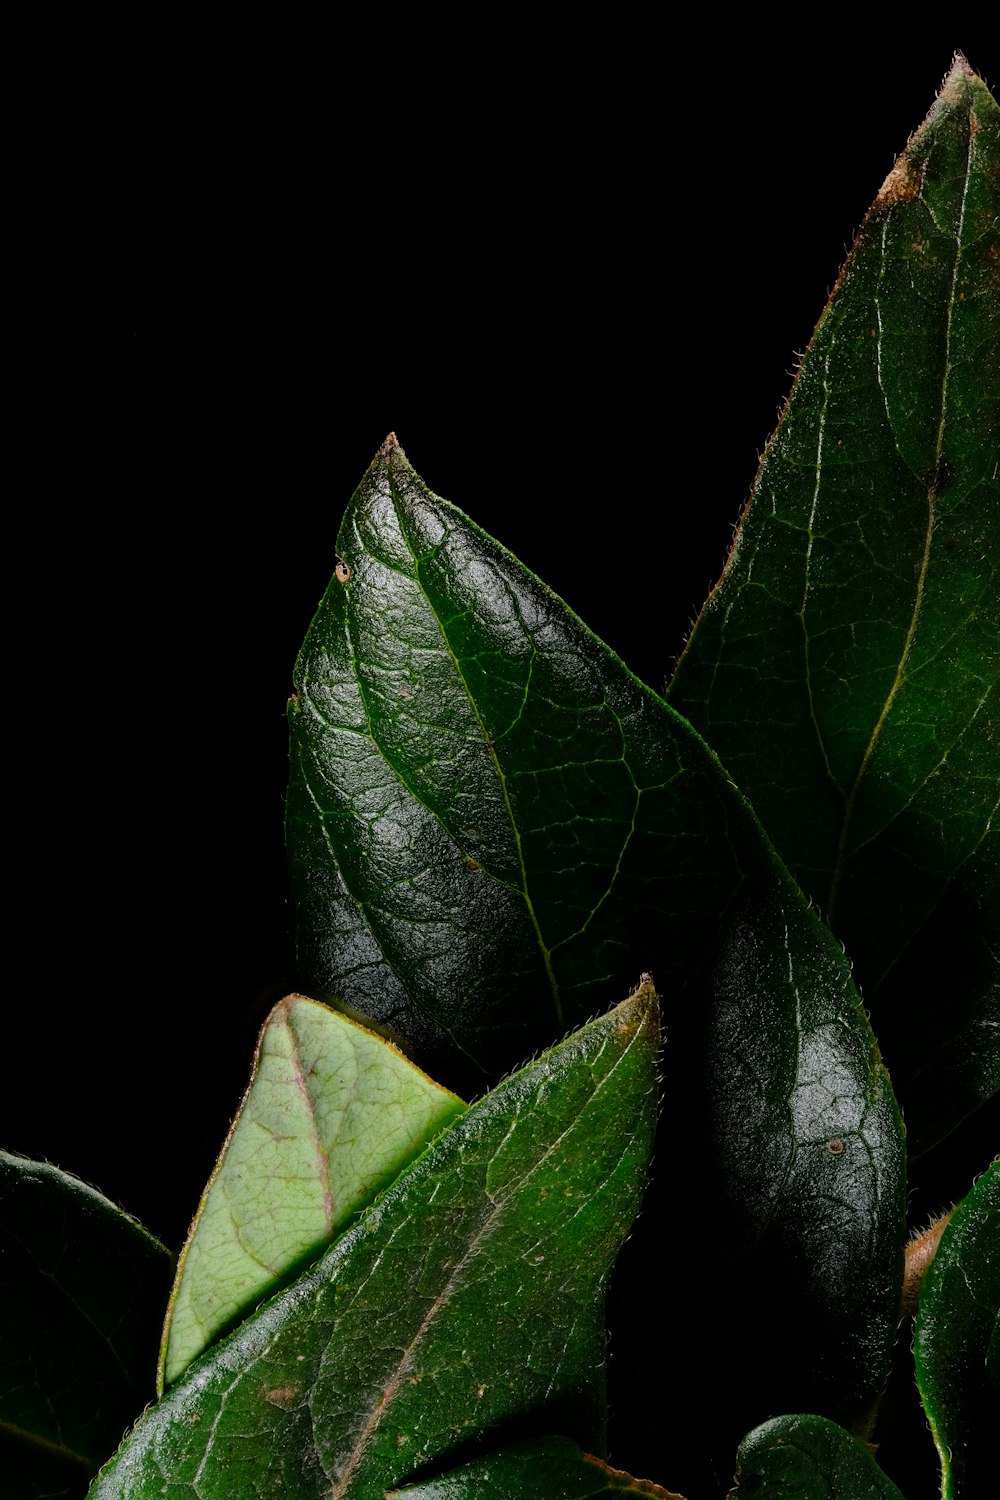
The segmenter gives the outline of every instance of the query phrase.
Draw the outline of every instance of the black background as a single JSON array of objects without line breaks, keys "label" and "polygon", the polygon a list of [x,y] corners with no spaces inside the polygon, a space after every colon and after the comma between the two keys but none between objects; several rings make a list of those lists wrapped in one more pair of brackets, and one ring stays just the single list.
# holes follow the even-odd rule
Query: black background
[{"label": "black background", "polygon": [[852,236],[900,148],[926,112],[957,44],[991,83],[998,64],[972,26],[941,26],[883,47],[842,33],[816,42],[773,33],[657,42],[629,16],[559,36],[486,15],[474,35],[368,27],[364,35],[193,37],[162,52],[145,40],[86,97],[56,152],[46,235],[25,227],[25,273],[16,295],[30,322],[22,388],[31,461],[18,485],[21,523],[12,556],[13,648],[11,983],[1,1138],[8,1147],[49,1159],[100,1187],[176,1247],[244,1086],[259,1021],[292,979],[287,967],[282,811],[286,756],[284,710],[296,649],[332,569],[340,512],[390,428],[424,479],[514,550],[645,678],[659,687],[722,562],[763,446]]}]

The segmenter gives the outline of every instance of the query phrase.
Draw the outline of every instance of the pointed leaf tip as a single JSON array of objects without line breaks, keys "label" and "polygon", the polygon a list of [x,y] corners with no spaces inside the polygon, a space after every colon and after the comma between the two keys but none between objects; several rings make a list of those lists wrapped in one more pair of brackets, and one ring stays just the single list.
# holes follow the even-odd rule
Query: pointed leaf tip
[{"label": "pointed leaf tip", "polygon": [[803,360],[778,430],[768,445],[729,561],[689,639],[670,690],[671,703],[706,737],[764,824],[790,868],[847,948],[907,1120],[911,1155],[923,1152],[998,1089],[1000,1054],[990,1010],[997,976],[996,716],[1000,632],[995,451],[998,222],[995,197],[1000,147],[1000,112],[984,82],[958,53],[936,100],[889,173],[865,221]]},{"label": "pointed leaf tip", "polygon": [[428,1149],[296,1285],[261,1309],[144,1416],[91,1491],[91,1500],[130,1500],[134,1496],[198,1494],[201,1500],[259,1500],[278,1493],[291,1500],[380,1496],[421,1469],[452,1464],[486,1433],[511,1432],[544,1409],[557,1410],[567,1436],[588,1450],[604,1444],[605,1285],[639,1206],[655,1131],[657,1095],[653,1038],[639,1026],[623,1034],[633,1011],[649,1016],[649,990],[584,1027],[474,1105]]}]

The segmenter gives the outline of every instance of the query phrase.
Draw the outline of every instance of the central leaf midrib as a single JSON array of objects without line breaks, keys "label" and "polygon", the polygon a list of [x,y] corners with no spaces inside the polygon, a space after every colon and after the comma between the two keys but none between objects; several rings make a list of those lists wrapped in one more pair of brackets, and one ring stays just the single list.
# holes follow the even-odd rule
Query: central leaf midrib
[{"label": "central leaf midrib", "polygon": [[[509,1205],[514,1194],[521,1192],[549,1158],[581,1124],[596,1099],[623,1063],[631,1048],[642,1037],[643,1027],[637,1027],[629,1043],[614,1061],[608,1071],[598,1078],[593,1075],[594,1058],[588,1063],[593,1083],[592,1091],[558,1136],[548,1142],[545,1148],[504,1192],[494,1200],[459,1260],[451,1267],[445,1284],[433,1299],[411,1340],[401,1352],[392,1374],[381,1388],[381,1399],[372,1408],[346,1459],[346,1467],[335,1480],[331,1492],[331,1500],[340,1500],[348,1494],[347,1486],[364,1458],[369,1441],[390,1409],[406,1373],[436,1317],[462,1286],[462,1274]],[[494,1147],[489,1161],[494,1161],[506,1138]],[[483,1193],[487,1194],[488,1162],[483,1172]]]},{"label": "central leaf midrib", "polygon": [[420,560],[413,546],[404,523],[406,501],[396,486],[390,462],[388,469],[389,485],[400,533],[414,563],[414,579],[438,628],[441,638],[482,735],[499,784],[502,798],[512,832],[521,880],[521,895],[536,937],[552,996],[556,1022],[559,1027],[565,1025],[559,985],[555,973],[550,950],[546,942],[528,887],[528,877],[520,833],[510,797],[507,778],[499,760],[494,742],[484,721],[478,704],[449,638],[443,620],[420,575]]},{"label": "central leaf midrib", "polygon": [[306,1083],[301,1058],[299,1037],[292,1016],[290,1007],[286,1006],[284,1020],[289,1037],[295,1084],[306,1115],[310,1134],[318,1163],[322,1189],[325,1230],[327,1237],[332,1233],[335,1217],[330,1181],[330,1154],[324,1147],[320,1134],[313,1095]]}]

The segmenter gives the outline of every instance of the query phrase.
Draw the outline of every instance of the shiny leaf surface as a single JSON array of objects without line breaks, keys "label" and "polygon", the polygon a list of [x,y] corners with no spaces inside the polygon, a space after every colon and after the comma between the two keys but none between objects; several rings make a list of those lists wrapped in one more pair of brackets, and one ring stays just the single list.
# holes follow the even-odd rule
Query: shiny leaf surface
[{"label": "shiny leaf surface", "polygon": [[703,611],[677,669],[669,698],[704,734],[754,806],[790,868],[847,945],[907,1117],[911,1151],[928,1147],[1000,1086],[997,953],[1000,949],[1000,846],[997,833],[1000,676],[1000,488],[996,460],[1000,399],[1000,213],[1000,111],[982,81],[958,59],[935,105],[883,184],[809,346],[778,429],[768,446],[726,570]]},{"label": "shiny leaf surface", "polygon": [[744,1439],[738,1454],[736,1475],[738,1486],[730,1493],[742,1500],[904,1500],[899,1491],[878,1466],[870,1451],[841,1427],[821,1417],[806,1415],[779,1417],[763,1424]]},{"label": "shiny leaf surface", "polygon": [[298,958],[302,979],[407,1037],[438,1077],[475,1061],[480,1085],[569,1023],[581,1021],[644,963],[662,983],[688,984],[709,960],[727,924],[727,908],[744,888],[785,878],[752,814],[703,742],[540,582],[458,510],[429,492],[390,437],[348,507],[339,538],[340,564],[300,654],[291,709],[292,767],[287,823]]},{"label": "shiny leaf surface", "polygon": [[279,1002],[266,1021],[256,1051],[251,1082],[201,1202],[180,1260],[163,1336],[159,1388],[173,1383],[194,1358],[339,1233],[465,1106],[415,1067],[393,1045],[317,1002],[292,994]]},{"label": "shiny leaf surface", "polygon": [[88,1478],[119,1443],[121,1433],[153,1395],[156,1341],[169,1286],[170,1262],[167,1251],[137,1224],[96,1191],[53,1166],[0,1151],[0,1463],[7,1494],[82,1495]]},{"label": "shiny leaf surface", "polygon": [[[583,1011],[642,955],[672,998],[678,1073],[668,1075],[677,1107],[688,1122],[682,1163],[713,1190],[704,1209],[724,1277],[761,1284],[752,1305],[785,1331],[785,1378],[835,1416],[867,1400],[882,1382],[898,1301],[902,1246],[902,1146],[898,1115],[842,952],[780,865],[752,814],[702,741],[510,555],[422,484],[393,440],[387,443],[351,503],[340,536],[341,565],[302,651],[292,712],[293,776],[287,817],[301,961],[311,980],[402,1031],[454,1069],[456,1045],[488,1071],[504,1065],[516,1038],[542,1041],[567,1016]],[[698,1282],[708,1261],[700,1246],[678,1270]],[[839,1257],[824,1249],[815,1272],[811,1261],[832,1234],[841,1240]],[[758,1371],[750,1388],[764,1402],[768,1385]],[[832,1340],[831,1358],[816,1364],[824,1333]],[[733,1445],[751,1422],[739,1419]]]},{"label": "shiny leaf surface", "polygon": [[705,746],[542,583],[460,512],[428,491],[390,436],[349,505],[337,543],[341,561],[300,653],[290,714],[292,750],[287,826],[299,978],[405,1035],[434,1074],[470,1092],[623,991],[642,962],[662,980],[701,961],[716,937],[724,904],[767,853],[757,828]]},{"label": "shiny leaf surface", "polygon": [[946,1228],[922,1289],[915,1333],[915,1348],[918,1384],[941,1460],[945,1500],[967,1500],[989,1493],[996,1474],[995,1435],[1000,1402],[1000,1162],[995,1162],[955,1211]]},{"label": "shiny leaf surface", "polygon": [[387,1492],[387,1500],[495,1500],[590,1500],[610,1496],[633,1496],[640,1500],[684,1500],[681,1496],[613,1468],[566,1439],[549,1437],[516,1445],[485,1458],[477,1459],[425,1482]]},{"label": "shiny leaf surface", "polygon": [[92,1491],[93,1500],[197,1497],[201,1500],[249,1500],[278,1493],[290,1500],[376,1497],[486,1431],[503,1427],[515,1438],[550,1428],[552,1421],[590,1449],[603,1443],[604,1283],[640,1201],[655,1123],[656,1004],[648,983],[627,1001],[512,1077],[461,1116],[331,1249],[318,1265],[203,1358],[142,1421]]},{"label": "shiny leaf surface", "polygon": [[[665,1225],[674,1223],[678,1201],[697,1234],[669,1236],[646,1248],[645,1266],[698,1308],[697,1331],[686,1344],[678,1339],[676,1303],[671,1299],[639,1310],[639,1324],[652,1346],[671,1350],[651,1398],[640,1388],[627,1398],[648,1408],[658,1456],[643,1467],[695,1493],[729,1478],[735,1448],[748,1428],[797,1403],[838,1421],[854,1422],[879,1398],[895,1336],[902,1277],[905,1198],[903,1131],[894,1096],[838,945],[793,888],[753,891],[733,911],[725,941],[719,947],[694,1055],[702,1057],[702,1092],[683,1113],[682,1148],[670,1151],[668,1176],[654,1179],[649,1212]],[[674,1034],[666,1056],[668,1085]]]},{"label": "shiny leaf surface", "polygon": [[[878,1395],[887,1368],[902,1280],[905,1181],[902,1125],[889,1081],[836,943],[820,944],[813,917],[789,895],[756,893],[736,910],[715,966],[705,1050],[710,1081],[708,1124],[713,1149],[700,1185],[707,1230],[700,1253],[712,1268],[703,1288],[708,1326],[729,1351],[717,1387],[734,1390],[738,1409],[758,1421],[770,1409],[787,1409],[796,1394],[814,1410],[848,1421]],[[739,1309],[740,1338],[727,1337],[735,1307]]]}]

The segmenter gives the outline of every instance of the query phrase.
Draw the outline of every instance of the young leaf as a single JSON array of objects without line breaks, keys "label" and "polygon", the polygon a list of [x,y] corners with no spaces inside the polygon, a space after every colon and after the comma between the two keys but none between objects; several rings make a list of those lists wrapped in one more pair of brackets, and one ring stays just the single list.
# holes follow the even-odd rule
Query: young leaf
[{"label": "young leaf", "polygon": [[199,1361],[159,1405],[146,1414],[92,1491],[92,1500],[197,1496],[199,1500],[251,1500],[280,1493],[287,1500],[367,1499],[411,1479],[428,1463],[439,1467],[481,1433],[502,1431],[514,1439],[558,1427],[591,1449],[603,1445],[604,1284],[640,1200],[655,1124],[656,1005],[651,985],[645,984],[627,1001],[509,1079],[460,1117],[330,1250],[318,1265]]},{"label": "young leaf", "polygon": [[952,1215],[926,1277],[915,1328],[915,1349],[918,1384],[941,1460],[944,1500],[964,1500],[989,1493],[996,1476],[996,1428],[1000,1402],[1000,1162],[993,1163]]},{"label": "young leaf", "polygon": [[264,1025],[255,1055],[251,1082],[201,1202],[180,1259],[163,1334],[157,1388],[172,1384],[199,1353],[331,1240],[466,1106],[428,1078],[391,1044],[310,998],[291,994],[276,1005]]},{"label": "young leaf", "polygon": [[702,731],[752,803],[789,866],[846,944],[903,1104],[912,1151],[925,1149],[1000,1086],[1000,1036],[995,1019],[1000,901],[997,758],[1000,645],[1000,495],[995,454],[1000,395],[999,251],[1000,111],[982,81],[958,58],[926,122],[915,134],[878,193],[802,363],[788,404],[765,454],[725,572],[694,628],[670,690],[670,701]]},{"label": "young leaf", "polygon": [[898,1489],[878,1466],[868,1449],[841,1427],[819,1416],[795,1415],[772,1419],[749,1434],[740,1445],[737,1461],[736,1485],[730,1496],[745,1500],[904,1500]]},{"label": "young leaf", "polygon": [[119,1442],[122,1431],[153,1395],[156,1340],[169,1285],[170,1259],[167,1251],[135,1222],[90,1187],[50,1165],[0,1151],[0,1326],[4,1330],[0,1363],[0,1467],[8,1493],[77,1495]]},{"label": "young leaf", "polygon": [[432,1479],[386,1493],[386,1500],[598,1500],[602,1497],[631,1496],[639,1500],[683,1500],[682,1496],[613,1468],[565,1438],[545,1437],[511,1446],[488,1457],[473,1460]]}]

